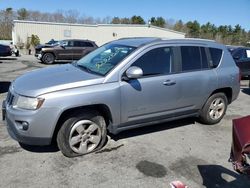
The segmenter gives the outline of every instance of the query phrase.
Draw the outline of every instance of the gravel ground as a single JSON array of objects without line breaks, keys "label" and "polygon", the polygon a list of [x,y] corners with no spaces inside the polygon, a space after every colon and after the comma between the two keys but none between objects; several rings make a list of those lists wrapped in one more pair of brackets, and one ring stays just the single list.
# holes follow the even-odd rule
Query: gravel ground
[{"label": "gravel ground", "polygon": [[[231,165],[228,161],[230,151],[231,139],[231,119],[241,117],[250,114],[250,90],[248,86],[248,81],[241,81],[242,88],[238,99],[232,104],[228,108],[227,114],[219,124],[211,126],[201,125],[191,118],[127,131],[123,132],[116,136],[109,137],[108,143],[101,151],[81,157],[71,159],[64,157],[58,149],[52,146],[42,147],[22,147],[15,141],[10,138],[2,121],[0,121],[0,187],[110,187],[146,187],[170,187],[169,183],[175,180],[179,180],[186,183],[190,188],[211,187],[231,187],[243,188],[250,187],[250,179],[234,172]],[[18,57],[0,58],[0,102],[5,99],[10,82],[18,76],[30,71],[48,66],[40,63],[32,56],[25,55]]]}]

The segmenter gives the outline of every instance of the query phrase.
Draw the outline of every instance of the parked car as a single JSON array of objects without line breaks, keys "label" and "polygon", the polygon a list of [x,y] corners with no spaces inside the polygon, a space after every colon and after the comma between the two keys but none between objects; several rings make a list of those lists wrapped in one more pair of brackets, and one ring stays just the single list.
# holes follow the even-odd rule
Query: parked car
[{"label": "parked car", "polygon": [[95,43],[95,42],[88,40],[81,40],[74,39],[70,40],[63,40],[59,42],[55,43],[51,45],[47,45],[38,47],[34,50],[36,50],[35,56],[44,63],[47,64],[51,64],[55,62],[56,61],[69,61],[78,60],[98,47]]},{"label": "parked car", "polygon": [[12,44],[14,43],[12,41],[9,46],[10,46],[11,50],[11,53],[15,55],[17,58],[19,55],[19,51],[16,45]]},{"label": "parked car", "polygon": [[239,68],[241,72],[241,74],[243,77],[248,76],[250,76],[250,48],[244,47],[241,47],[237,48],[231,51],[231,53],[236,63],[236,64]]},{"label": "parked car", "polygon": [[1,57],[6,56],[11,56],[12,54],[10,46],[6,45],[0,44],[0,57],[3,56]]},{"label": "parked car", "polygon": [[226,45],[227,48],[230,53],[234,50],[240,47],[241,47],[243,46],[238,46],[230,45]]},{"label": "parked car", "polygon": [[236,99],[240,90],[239,71],[232,57],[225,46],[212,41],[192,39],[165,40],[157,38],[129,38],[114,41],[106,44],[74,63],[37,70],[26,74],[18,78],[11,84],[7,98],[3,103],[3,114],[6,119],[8,131],[13,138],[22,143],[36,145],[47,145],[56,140],[59,148],[65,156],[72,157],[89,153],[100,149],[105,142],[107,130],[114,134],[128,129],[189,117],[199,117],[201,122],[208,124],[216,124],[223,118],[228,105]]}]

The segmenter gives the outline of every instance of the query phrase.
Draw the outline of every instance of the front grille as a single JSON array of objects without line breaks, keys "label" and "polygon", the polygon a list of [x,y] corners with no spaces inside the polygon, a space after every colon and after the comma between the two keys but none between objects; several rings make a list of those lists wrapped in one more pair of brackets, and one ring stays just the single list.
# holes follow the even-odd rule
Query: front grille
[{"label": "front grille", "polygon": [[14,101],[14,95],[9,91],[6,99],[7,105],[12,105]]}]

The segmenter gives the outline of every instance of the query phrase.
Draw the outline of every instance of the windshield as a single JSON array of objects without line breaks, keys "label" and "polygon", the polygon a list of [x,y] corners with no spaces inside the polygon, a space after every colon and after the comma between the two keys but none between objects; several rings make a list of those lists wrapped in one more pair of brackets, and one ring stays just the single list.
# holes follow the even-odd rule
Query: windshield
[{"label": "windshield", "polygon": [[135,47],[121,45],[115,44],[107,44],[97,49],[91,53],[79,60],[76,64],[77,66],[86,70],[89,72],[91,72],[104,76],[118,64],[133,51],[135,50]]}]

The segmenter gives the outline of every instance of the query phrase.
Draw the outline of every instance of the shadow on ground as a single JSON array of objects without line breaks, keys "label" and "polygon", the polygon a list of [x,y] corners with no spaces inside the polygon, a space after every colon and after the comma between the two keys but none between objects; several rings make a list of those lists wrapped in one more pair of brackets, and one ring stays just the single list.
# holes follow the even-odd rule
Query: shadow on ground
[{"label": "shadow on ground", "polygon": [[0,94],[3,93],[8,92],[9,87],[11,83],[12,82],[6,81],[1,81],[0,84]]},{"label": "shadow on ground", "polygon": [[17,60],[17,58],[15,57],[0,57],[0,61],[5,60]]},{"label": "shadow on ground", "polygon": [[246,175],[241,175],[233,171],[227,169],[221,166],[217,165],[199,165],[197,166],[200,173],[203,181],[203,185],[208,188],[243,188],[250,187],[250,177],[244,176]]},{"label": "shadow on ground", "polygon": [[250,95],[250,88],[245,88],[241,89],[242,92],[248,95]]},{"label": "shadow on ground", "polygon": [[174,121],[158,124],[151,125],[138,128],[131,130],[127,130],[120,133],[116,135],[110,134],[109,134],[111,138],[112,139],[116,141],[117,140],[138,136],[146,134],[150,134],[150,133],[162,131],[166,130],[180,127],[185,126],[192,124],[194,124],[196,120],[195,118],[185,118],[187,119],[183,119],[175,121]]},{"label": "shadow on ground", "polygon": [[19,144],[23,149],[31,152],[40,153],[51,153],[58,152],[59,150],[59,149],[56,144],[54,144],[46,146],[33,146],[20,143]]}]

